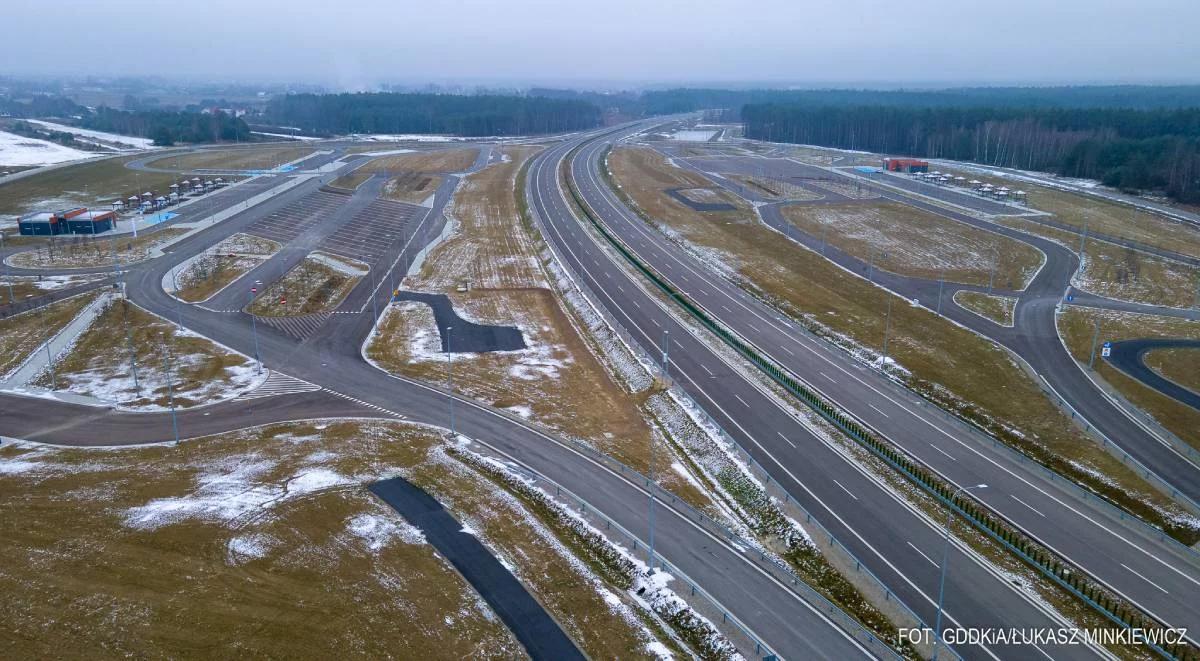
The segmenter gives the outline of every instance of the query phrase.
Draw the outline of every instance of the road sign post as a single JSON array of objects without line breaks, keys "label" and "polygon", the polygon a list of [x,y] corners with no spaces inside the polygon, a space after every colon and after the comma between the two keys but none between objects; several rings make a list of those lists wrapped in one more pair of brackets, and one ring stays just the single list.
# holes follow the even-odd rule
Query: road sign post
[{"label": "road sign post", "polygon": [[1100,321],[1098,317],[1095,321],[1093,338],[1091,348],[1089,361],[1088,368],[1093,370],[1096,354],[1096,350],[1099,336],[1100,326]]}]

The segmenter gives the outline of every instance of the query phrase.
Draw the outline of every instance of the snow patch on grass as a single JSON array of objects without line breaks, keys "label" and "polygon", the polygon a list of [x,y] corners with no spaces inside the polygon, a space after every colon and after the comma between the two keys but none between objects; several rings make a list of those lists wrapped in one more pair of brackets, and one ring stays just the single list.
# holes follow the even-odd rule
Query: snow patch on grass
[{"label": "snow patch on grass", "polygon": [[382,549],[394,540],[411,545],[425,544],[426,540],[422,532],[414,526],[402,520],[398,521],[378,514],[363,513],[352,517],[347,524],[348,531],[362,540],[370,551],[376,552]]}]

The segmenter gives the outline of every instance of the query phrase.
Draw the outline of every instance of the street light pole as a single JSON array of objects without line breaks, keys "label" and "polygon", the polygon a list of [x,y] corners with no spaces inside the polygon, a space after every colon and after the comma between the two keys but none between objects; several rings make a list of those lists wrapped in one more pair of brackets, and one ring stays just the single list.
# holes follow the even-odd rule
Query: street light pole
[{"label": "street light pole", "polygon": [[447,376],[447,393],[451,435],[453,439],[456,435],[455,423],[454,416],[454,403],[452,379],[452,357],[451,350],[452,326],[446,326],[446,333]]},{"label": "street light pole", "polygon": [[179,435],[175,407],[173,397],[173,380],[171,374],[172,365],[170,352],[167,348],[165,340],[161,344],[166,362],[166,374],[168,389],[170,416],[171,416],[174,440],[174,444],[178,446],[179,440]]},{"label": "street light pole", "polygon": [[[255,359],[257,363],[257,373],[261,375],[262,367],[262,361],[260,355],[256,327],[256,317],[253,313],[249,313],[252,323],[252,332],[254,340],[255,354]],[[254,299],[254,295],[258,288],[253,286],[249,295],[249,303],[252,304]]]},{"label": "street light pole", "polygon": [[[13,284],[10,267],[8,265],[6,260],[5,263],[5,267],[6,279],[8,287],[10,305],[15,305],[15,298]],[[4,249],[4,235],[3,231],[0,231],[0,259],[4,259],[2,253]]]},{"label": "street light pole", "polygon": [[888,356],[888,347],[890,331],[890,317],[892,306],[891,296],[887,295],[887,311],[885,319],[885,330],[883,344],[883,363],[880,368],[886,368],[886,363]]},{"label": "street light pole", "polygon": [[943,268],[939,275],[939,291],[937,299],[937,314],[941,315],[942,302],[945,278],[945,273]]},{"label": "street light pole", "polygon": [[950,496],[951,507],[948,508],[947,518],[944,530],[945,536],[945,542],[942,562],[940,568],[941,572],[939,584],[939,594],[935,624],[935,634],[937,638],[933,655],[933,661],[937,659],[938,646],[942,643],[941,620],[943,611],[945,582],[950,544],[950,527],[954,511],[953,503],[955,498],[961,492],[968,492],[973,489],[984,489],[988,487],[985,483],[967,487],[960,487]]},{"label": "street light pole", "polygon": [[130,357],[131,371],[134,382],[136,394],[140,397],[140,387],[137,370],[136,357],[136,352],[132,340],[131,330],[128,321],[128,301],[124,286],[122,282],[122,301],[123,321],[127,341],[127,345]]}]

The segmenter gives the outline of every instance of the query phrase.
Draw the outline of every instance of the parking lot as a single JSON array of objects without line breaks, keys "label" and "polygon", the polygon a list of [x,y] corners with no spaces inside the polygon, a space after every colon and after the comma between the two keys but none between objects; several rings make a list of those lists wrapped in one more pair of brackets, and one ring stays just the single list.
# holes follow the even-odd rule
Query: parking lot
[{"label": "parking lot", "polygon": [[247,232],[261,237],[271,239],[286,244],[317,223],[335,213],[337,209],[351,199],[346,195],[319,190],[304,197],[256,221],[247,228]]},{"label": "parking lot", "polygon": [[404,236],[410,220],[416,215],[425,211],[424,207],[385,200],[377,199],[349,220],[340,225],[334,233],[320,243],[323,250],[373,265],[385,251]]}]

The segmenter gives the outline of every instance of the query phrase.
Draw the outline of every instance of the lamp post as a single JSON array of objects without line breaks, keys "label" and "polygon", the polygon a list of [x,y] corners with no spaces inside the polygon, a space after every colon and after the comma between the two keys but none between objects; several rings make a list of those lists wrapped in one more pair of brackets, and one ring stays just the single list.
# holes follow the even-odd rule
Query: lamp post
[{"label": "lamp post", "polygon": [[[256,327],[256,318],[253,313],[249,313],[252,323],[252,332],[254,341],[255,353],[255,359],[257,363],[257,373],[261,375],[262,367],[262,363],[260,355]],[[249,295],[249,303],[252,304],[257,290],[257,286],[251,288]],[[256,281],[256,285],[261,283],[261,281]]]},{"label": "lamp post", "polygon": [[452,326],[446,326],[446,333],[447,376],[447,392],[451,437],[454,438],[456,434],[454,415],[454,403],[452,379],[452,355],[451,350]]},{"label": "lamp post", "polygon": [[[5,269],[9,295],[9,305],[15,305],[15,299],[13,287],[13,282],[10,269],[6,261],[5,262]],[[0,260],[4,259],[2,252],[4,249],[4,235],[3,231],[0,231]]]},{"label": "lamp post", "polygon": [[[937,638],[934,651],[933,658],[936,661],[938,648],[942,641],[941,627],[944,599],[944,591],[950,541],[950,526],[954,511],[953,505],[948,510],[944,531],[945,537],[944,553],[940,569],[941,573],[939,585],[939,594],[935,624],[935,634]],[[951,495],[950,500],[951,506],[958,494],[968,492],[974,489],[984,489],[988,487],[985,483],[972,486],[960,487]]]},{"label": "lamp post", "polygon": [[161,345],[166,363],[166,376],[168,388],[169,406],[172,424],[174,440],[174,444],[178,446],[179,440],[179,436],[176,413],[173,397],[173,381],[171,373],[172,366],[171,355],[166,345],[164,338]]}]

